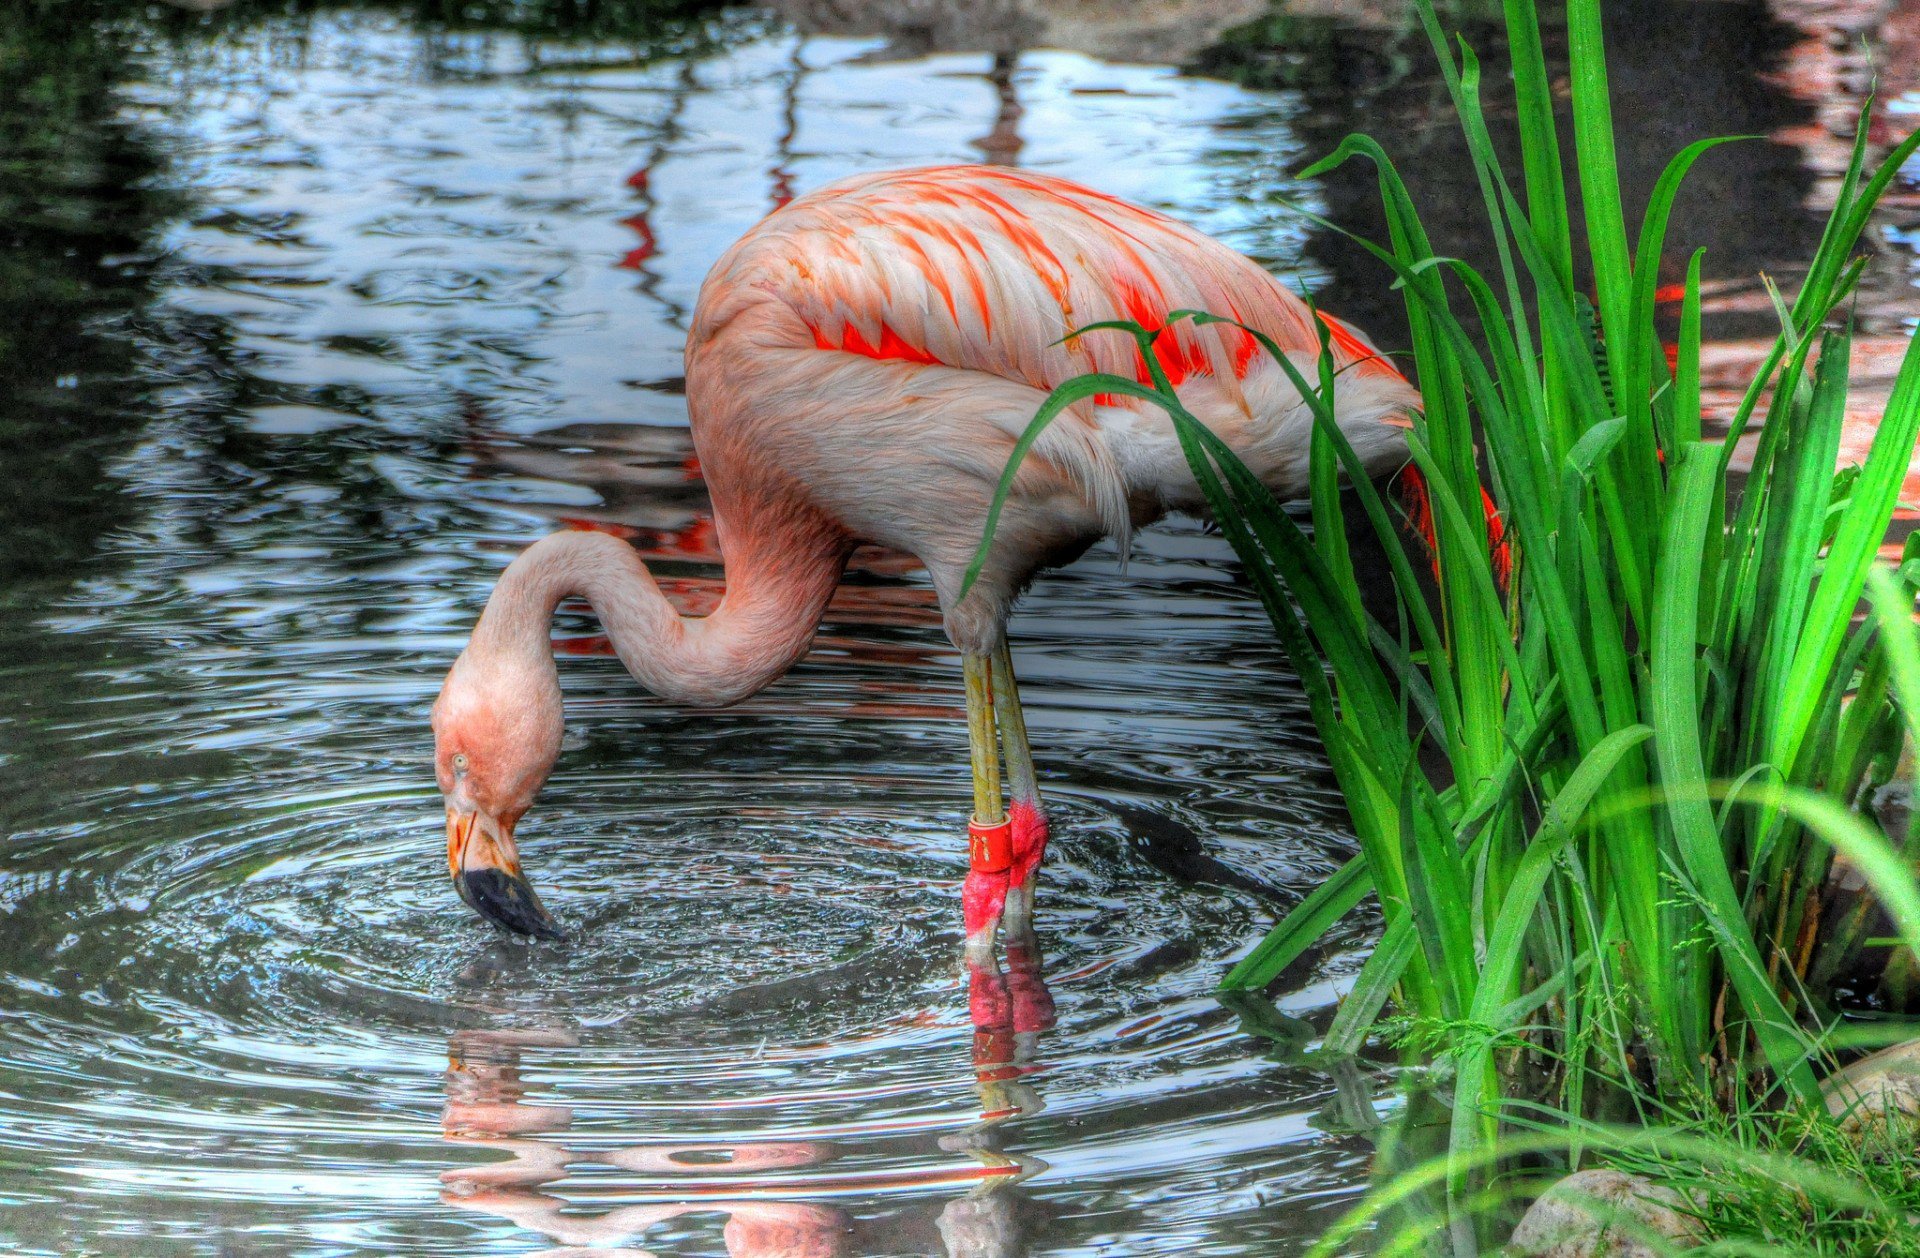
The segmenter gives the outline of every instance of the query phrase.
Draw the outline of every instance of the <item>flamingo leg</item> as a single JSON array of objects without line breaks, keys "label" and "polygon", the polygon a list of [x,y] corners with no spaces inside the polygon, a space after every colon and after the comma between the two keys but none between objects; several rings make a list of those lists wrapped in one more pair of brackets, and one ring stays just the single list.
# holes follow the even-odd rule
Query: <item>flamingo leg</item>
[{"label": "flamingo leg", "polygon": [[1009,647],[1003,638],[990,655],[993,705],[1006,760],[1009,803],[1008,812],[1012,827],[1012,866],[1009,872],[1009,889],[1003,917],[1009,935],[1030,936],[1038,871],[1044,856],[1048,831]]},{"label": "flamingo leg", "polygon": [[991,956],[994,937],[1007,897],[1011,864],[1011,830],[1003,802],[991,657],[985,653],[964,652],[963,663],[975,802],[969,822],[969,869],[963,894],[967,950]]},{"label": "flamingo leg", "polygon": [[984,825],[996,824],[1004,819],[996,721],[998,706],[995,700],[993,668],[990,656],[968,653],[963,656],[974,790],[974,822]]}]

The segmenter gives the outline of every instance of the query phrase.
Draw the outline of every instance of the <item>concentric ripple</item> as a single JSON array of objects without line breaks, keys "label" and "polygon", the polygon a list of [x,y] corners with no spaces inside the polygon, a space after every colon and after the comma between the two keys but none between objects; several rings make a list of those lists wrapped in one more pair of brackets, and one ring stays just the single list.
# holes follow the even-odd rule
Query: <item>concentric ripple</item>
[{"label": "concentric ripple", "polygon": [[[124,321],[133,377],[109,383],[143,422],[85,519],[113,517],[89,564],[0,591],[0,1245],[17,1254],[486,1254],[584,1247],[664,1254],[1264,1254],[1284,1252],[1357,1192],[1368,1147],[1319,1119],[1336,1081],[1276,1058],[1209,994],[1223,969],[1348,850],[1302,700],[1216,539],[1177,525],[1141,538],[1126,573],[1108,550],[1043,583],[1013,627],[1054,833],[1037,942],[970,971],[958,955],[967,783],[959,675],[924,578],[897,556],[862,555],[806,663],[770,691],[727,713],[679,712],[640,695],[575,607],[559,618],[569,730],[559,772],[519,831],[524,863],[571,939],[534,947],[494,937],[453,895],[428,763],[427,705],[503,563],[562,522],[628,535],[688,609],[710,606],[721,580],[676,374],[686,313],[707,262],[787,189],[882,165],[975,158],[1014,89],[1038,125],[1024,159],[1160,203],[1283,266],[1299,248],[1298,219],[1239,195],[1222,148],[1276,162],[1293,150],[1285,99],[1063,53],[1034,55],[1005,83],[982,57],[874,58],[875,40],[795,38],[742,15],[716,21],[693,59],[576,46],[558,63],[516,45],[355,16],[273,20],[156,43],[122,113],[180,199],[145,262],[152,300]],[[1330,952],[1281,1003],[1295,1015],[1328,1007],[1352,958]]]},{"label": "concentric ripple", "polygon": [[[1228,952],[1257,932],[1264,911],[1243,896],[1175,882],[1140,855],[1140,798],[1114,811],[1068,791],[1057,802],[1041,950],[974,973],[957,963],[957,863],[950,800],[922,810],[903,801],[952,794],[940,780],[696,778],[660,806],[661,779],[632,770],[565,774],[552,785],[523,851],[570,941],[534,947],[493,937],[454,899],[444,877],[437,798],[406,786],[299,796],[239,783],[140,804],[179,820],[228,818],[162,844],[136,838],[140,822],[29,841],[0,882],[8,955],[34,964],[5,975],[0,1044],[9,1085],[0,1157],[15,1244],[57,1253],[80,1229],[128,1228],[130,1250],[216,1247],[232,1218],[281,1234],[266,1251],[524,1252],[527,1232],[564,1244],[707,1245],[714,1227],[759,1235],[767,1253],[918,1253],[916,1237],[979,1235],[996,1244],[1057,1233],[1038,1201],[1139,1226],[1113,1185],[1151,1186],[1162,1214],[1219,1209],[1220,1175],[1244,1184],[1341,1176],[1340,1163],[1301,1145],[1320,1085],[1264,1063],[1205,994]],[[1286,1219],[1251,1208],[1227,1234],[1291,1229]],[[1163,1249],[1152,1230],[1133,1241],[1143,1253]],[[314,1242],[315,1210],[335,1241]]]}]

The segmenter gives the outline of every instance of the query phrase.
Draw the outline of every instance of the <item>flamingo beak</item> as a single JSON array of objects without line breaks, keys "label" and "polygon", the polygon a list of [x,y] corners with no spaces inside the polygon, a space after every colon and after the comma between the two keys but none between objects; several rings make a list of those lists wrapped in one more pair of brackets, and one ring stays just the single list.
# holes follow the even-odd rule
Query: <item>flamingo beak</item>
[{"label": "flamingo beak", "polygon": [[521,872],[510,828],[482,812],[462,810],[449,806],[447,820],[449,868],[458,894],[467,904],[492,925],[512,933],[544,940],[560,940],[565,937]]}]

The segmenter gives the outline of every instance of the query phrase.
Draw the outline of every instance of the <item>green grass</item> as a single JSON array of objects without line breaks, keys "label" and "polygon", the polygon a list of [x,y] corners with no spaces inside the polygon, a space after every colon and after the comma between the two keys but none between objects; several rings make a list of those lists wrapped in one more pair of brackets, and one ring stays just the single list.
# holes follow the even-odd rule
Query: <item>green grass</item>
[{"label": "green grass", "polygon": [[[1731,1250],[1741,1243],[1819,1258],[1920,1258],[1920,1234],[1911,1221],[1920,1211],[1920,1182],[1908,1160],[1880,1157],[1836,1128],[1822,1111],[1743,1109],[1731,1113],[1713,1108],[1671,1114],[1660,1130],[1680,1138],[1664,1145],[1655,1141],[1616,1148],[1604,1156],[1610,1165],[1654,1179],[1680,1191],[1704,1226],[1707,1239]],[[1749,1151],[1758,1156],[1727,1157],[1728,1150]]]},{"label": "green grass", "polygon": [[[1848,809],[1900,744],[1902,711],[1920,713],[1920,666],[1911,621],[1920,560],[1874,579],[1878,616],[1854,623],[1920,432],[1920,351],[1909,352],[1864,465],[1836,477],[1852,343],[1848,304],[1863,262],[1855,255],[1873,207],[1920,137],[1867,169],[1864,126],[1823,239],[1732,424],[1756,449],[1743,487],[1728,473],[1733,447],[1701,432],[1699,254],[1689,266],[1677,361],[1670,371],[1655,318],[1655,287],[1671,208],[1707,140],[1675,156],[1635,231],[1628,228],[1618,182],[1599,2],[1568,3],[1573,152],[1563,155],[1533,0],[1505,3],[1521,139],[1520,177],[1504,170],[1481,116],[1479,62],[1417,4],[1473,153],[1500,269],[1490,277],[1433,253],[1415,201],[1381,143],[1354,135],[1307,175],[1360,159],[1376,170],[1390,238],[1365,244],[1406,297],[1414,372],[1425,399],[1408,444],[1432,497],[1438,553],[1412,549],[1333,420],[1331,356],[1310,380],[1269,343],[1315,413],[1310,534],[1184,406],[1157,368],[1150,387],[1109,375],[1081,378],[1056,389],[1016,450],[1000,493],[1037,433],[1068,405],[1097,393],[1132,395],[1161,408],[1301,678],[1361,851],[1225,977],[1227,990],[1260,990],[1369,893],[1377,897],[1385,932],[1324,1039],[1328,1053],[1355,1053],[1389,1013],[1439,1056],[1451,1079],[1446,1181],[1453,1202],[1466,1203],[1523,1106],[1544,1106],[1576,1123],[1601,1116],[1661,1123],[1677,1110],[1713,1115],[1741,1096],[1758,1112],[1805,1112],[1827,1061],[1831,981],[1862,943],[1845,931],[1819,931],[1818,908],[1835,843],[1845,846],[1891,904],[1916,907],[1909,859]],[[1357,508],[1390,562],[1397,606],[1377,619],[1360,602],[1344,517]],[[1479,504],[1483,485],[1500,507],[1516,563],[1503,588]],[[1152,336],[1135,325],[1098,325],[1089,335]],[[1422,589],[1421,568],[1438,562],[1437,596]]]},{"label": "green grass", "polygon": [[[1717,1106],[1669,1109],[1657,1123],[1635,1126],[1601,1124],[1548,1115],[1476,1159],[1485,1186],[1470,1197],[1448,1196],[1449,1160],[1441,1156],[1391,1168],[1374,1190],[1309,1249],[1308,1258],[1353,1253],[1363,1239],[1370,1254],[1448,1254],[1456,1258],[1492,1252],[1509,1229],[1499,1226],[1492,1240],[1458,1222],[1511,1217],[1553,1183],[1558,1174],[1541,1175],[1542,1158],[1558,1158],[1571,1138],[1580,1141],[1589,1160],[1639,1176],[1679,1195],[1672,1207],[1695,1220],[1696,1237],[1682,1243],[1650,1231],[1626,1213],[1594,1201],[1591,1216],[1629,1235],[1653,1255],[1764,1255],[1788,1258],[1909,1258],[1920,1256],[1920,1234],[1911,1221],[1920,1214],[1920,1182],[1909,1159],[1883,1157],[1845,1134],[1821,1110],[1763,1105],[1748,1097],[1730,1111]],[[1507,1169],[1521,1164],[1527,1154],[1536,1160],[1526,1169]]]}]

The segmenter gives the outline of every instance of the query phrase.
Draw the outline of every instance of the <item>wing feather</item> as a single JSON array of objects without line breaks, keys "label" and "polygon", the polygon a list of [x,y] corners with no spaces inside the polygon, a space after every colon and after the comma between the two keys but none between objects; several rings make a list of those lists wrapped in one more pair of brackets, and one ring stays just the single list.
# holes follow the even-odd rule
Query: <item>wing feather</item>
[{"label": "wing feather", "polygon": [[[714,267],[695,319],[694,343],[716,337],[745,295],[782,301],[796,316],[794,339],[811,347],[983,372],[1045,392],[1092,369],[1148,381],[1148,366],[1129,339],[1109,332],[1065,340],[1076,328],[1113,319],[1161,328],[1169,312],[1186,307],[1229,315],[1266,334],[1305,366],[1318,357],[1318,330],[1308,306],[1252,261],[1174,219],[1057,177],[1004,167],[962,166],[858,175],[821,188],[771,214]],[[1267,450],[1274,475],[1284,481],[1300,458],[1299,397],[1251,337],[1229,326],[1180,323],[1162,330],[1153,356],[1205,421]],[[1040,450],[1078,477],[1115,532],[1124,534],[1133,460],[1114,444],[1142,445],[1127,412],[1147,404],[1114,397],[1082,404]],[[1340,415],[1359,446],[1363,429],[1404,426],[1418,395],[1361,334],[1325,315],[1344,395],[1365,399],[1364,414]],[[1150,480],[1185,481],[1184,469],[1162,449]],[[1390,450],[1398,441],[1369,431],[1363,449]]]}]

